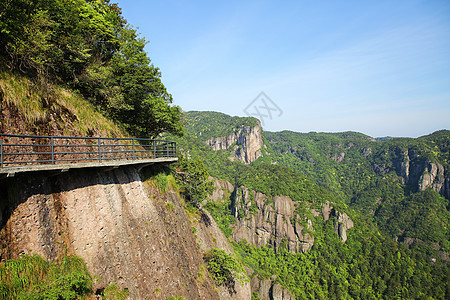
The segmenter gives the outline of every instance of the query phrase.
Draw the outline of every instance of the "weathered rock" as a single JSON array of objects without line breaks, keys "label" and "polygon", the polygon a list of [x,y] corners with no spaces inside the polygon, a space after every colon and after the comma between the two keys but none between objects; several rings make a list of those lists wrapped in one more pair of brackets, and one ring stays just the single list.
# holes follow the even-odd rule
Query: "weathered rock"
[{"label": "weathered rock", "polygon": [[332,206],[331,208],[330,203],[328,200],[322,207],[322,215],[325,221],[329,220],[331,212],[332,212]]},{"label": "weathered rock", "polygon": [[337,153],[334,155],[330,157],[333,160],[339,163],[343,161],[345,157],[345,153],[343,152],[342,152],[338,154]]},{"label": "weathered rock", "polygon": [[261,280],[257,277],[259,276],[254,276],[251,281],[251,283],[252,291],[258,293],[258,297],[263,300],[270,300],[270,291],[272,286],[272,282],[271,279],[265,279]]},{"label": "weathered rock", "polygon": [[[446,198],[450,198],[450,188],[446,182],[450,179],[446,175],[447,172],[442,164],[433,162],[426,160],[417,153],[417,151],[411,150],[405,150],[400,148],[395,151],[399,159],[394,160],[393,163],[399,175],[402,179],[402,183],[407,183],[416,187],[417,191],[423,191],[430,188],[438,192]],[[379,174],[388,173],[381,170],[382,167],[378,165],[374,165],[374,170]],[[389,171],[388,167],[384,166],[385,170]]]},{"label": "weathered rock", "polygon": [[[223,250],[230,254],[235,255],[234,251],[230,244],[223,233],[217,225],[217,224],[209,213],[205,210],[201,213],[207,216],[205,217],[201,216],[199,220],[195,220],[196,233],[195,235],[197,243],[201,253],[203,253],[212,248],[222,249]],[[219,286],[218,288],[220,299],[224,300],[241,299],[251,299],[251,287],[250,282],[242,283],[236,280],[234,287],[234,291],[230,291],[226,286]],[[208,221],[204,222],[206,217]]]},{"label": "weathered rock", "polygon": [[234,188],[232,184],[229,182],[225,180],[221,180],[216,178],[210,177],[209,179],[213,181],[214,185],[215,189],[214,187],[213,193],[210,197],[210,200],[215,202],[220,201],[227,201],[229,198]]},{"label": "weathered rock", "polygon": [[260,280],[258,276],[254,276],[251,281],[252,292],[258,292],[258,297],[263,300],[295,300],[292,294],[289,290],[284,288],[278,283],[273,283],[273,280],[276,280],[276,277],[270,279],[266,279]]},{"label": "weathered rock", "polygon": [[263,146],[262,133],[262,129],[260,124],[253,127],[247,126],[242,126],[237,128],[235,132],[228,136],[222,137],[215,137],[205,142],[215,151],[229,149],[235,142],[236,146],[234,149],[234,156],[233,158],[248,164],[254,161],[263,155],[261,150]]},{"label": "weathered rock", "polygon": [[334,224],[335,226],[335,231],[339,236],[343,242],[347,242],[347,230],[354,227],[354,223],[353,222],[346,213],[336,212],[337,216],[337,219]]},{"label": "weathered rock", "polygon": [[290,291],[284,288],[278,283],[277,283],[273,285],[271,289],[270,299],[273,300],[295,300],[295,299]]},{"label": "weathered rock", "polygon": [[[240,187],[237,192],[235,191],[236,196],[232,212],[237,220],[232,235],[233,239],[237,242],[245,239],[252,245],[257,246],[272,245],[276,250],[286,240],[288,249],[292,252],[307,251],[313,246],[314,238],[308,234],[303,234],[303,227],[299,226],[296,220],[295,224],[290,223],[294,216],[294,203],[288,196],[277,196],[273,198],[273,204],[268,201],[268,197],[263,194],[250,191],[244,187]],[[309,221],[308,229],[313,231],[312,222]],[[252,205],[256,205],[256,210],[251,211]],[[238,212],[242,211],[242,215]]]},{"label": "weathered rock", "polygon": [[445,172],[444,168],[441,164],[437,163],[438,164],[429,162],[419,179],[418,183],[418,187],[419,191],[423,191],[430,187],[437,192],[441,192],[444,186],[445,181],[444,172]]}]

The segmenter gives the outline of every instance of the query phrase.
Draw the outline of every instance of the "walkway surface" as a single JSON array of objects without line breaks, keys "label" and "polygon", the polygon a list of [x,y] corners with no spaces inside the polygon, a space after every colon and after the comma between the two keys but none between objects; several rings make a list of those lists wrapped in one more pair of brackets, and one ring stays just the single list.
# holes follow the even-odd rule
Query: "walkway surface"
[{"label": "walkway surface", "polygon": [[77,137],[51,136],[40,136],[22,135],[0,134],[0,177],[11,177],[18,173],[40,171],[55,171],[62,172],[77,168],[115,168],[126,165],[138,165],[143,166],[158,163],[169,163],[178,161],[176,143],[171,141],[152,139],[128,138]]}]

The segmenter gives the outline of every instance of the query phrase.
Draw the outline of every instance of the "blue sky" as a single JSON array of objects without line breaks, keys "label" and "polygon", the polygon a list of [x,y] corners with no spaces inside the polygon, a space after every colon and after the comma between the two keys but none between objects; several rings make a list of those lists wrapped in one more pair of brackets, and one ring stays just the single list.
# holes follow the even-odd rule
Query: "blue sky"
[{"label": "blue sky", "polygon": [[[149,43],[146,48],[152,61],[162,72],[162,81],[174,98],[174,103],[186,110],[211,110],[233,115],[246,116],[244,110],[262,91],[283,111],[280,117],[278,113],[269,118],[264,118],[264,129],[270,131],[290,130],[301,132],[317,131],[332,132],[352,130],[375,136],[421,136],[440,129],[450,129],[450,1],[271,1],[206,1],[186,0],[172,1],[123,0],[117,1],[125,17]],[[259,98],[253,104],[260,105]]]}]

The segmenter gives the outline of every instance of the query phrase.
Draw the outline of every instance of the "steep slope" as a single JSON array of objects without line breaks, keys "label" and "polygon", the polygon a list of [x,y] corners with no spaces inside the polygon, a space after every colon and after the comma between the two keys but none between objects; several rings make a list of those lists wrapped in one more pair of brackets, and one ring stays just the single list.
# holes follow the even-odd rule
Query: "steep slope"
[{"label": "steep slope", "polygon": [[21,75],[7,71],[0,71],[0,132],[10,134],[28,134],[70,136],[94,136],[119,137],[127,135],[123,129],[97,111],[92,104],[76,93],[60,86],[48,83],[44,85]]},{"label": "steep slope", "polygon": [[450,294],[447,271],[449,206],[446,198],[449,156],[449,135],[447,130],[417,139],[389,139],[382,143],[361,133],[349,132],[333,134],[319,133],[304,134],[291,132],[269,133],[262,132],[262,155],[248,164],[230,158],[233,154],[233,148],[228,146],[217,150],[210,141],[225,141],[244,124],[253,120],[209,112],[187,113],[189,121],[186,126],[187,136],[177,140],[189,157],[202,159],[215,179],[216,187],[213,197],[204,204],[225,234],[233,239],[235,248],[250,270],[253,292],[263,299],[272,299],[274,295],[288,299],[292,296],[299,298],[347,298],[366,299],[371,297],[387,299],[400,295],[404,298],[419,298],[429,294],[442,300]]},{"label": "steep slope", "polygon": [[[194,214],[189,218],[183,207],[183,202],[169,182],[165,194],[159,190],[154,179],[143,180],[141,175],[135,168],[127,167],[107,172],[87,170],[71,171],[65,174],[49,177],[44,174],[37,176],[24,175],[0,181],[2,221],[0,233],[1,237],[1,259],[11,259],[23,254],[38,254],[47,259],[54,260],[62,254],[74,254],[84,259],[91,274],[98,277],[95,287],[99,292],[112,282],[129,290],[131,299],[165,299],[170,296],[181,295],[188,299],[249,299],[249,285],[243,286],[237,285],[234,294],[222,289],[216,290],[203,265],[203,251],[213,246],[222,248],[231,253],[233,252],[215,223],[208,222],[208,226],[202,225],[202,216]],[[192,223],[200,229],[201,235],[197,245],[196,238],[190,229]]]}]

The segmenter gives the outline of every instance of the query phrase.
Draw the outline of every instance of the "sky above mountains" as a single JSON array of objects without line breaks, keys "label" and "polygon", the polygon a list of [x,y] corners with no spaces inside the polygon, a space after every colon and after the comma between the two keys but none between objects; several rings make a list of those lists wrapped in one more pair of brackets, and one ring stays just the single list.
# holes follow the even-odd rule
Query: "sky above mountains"
[{"label": "sky above mountains", "polygon": [[163,82],[174,98],[174,103],[186,110],[212,110],[240,116],[253,115],[262,119],[264,130],[277,131],[285,129],[302,132],[316,131],[333,132],[352,130],[375,136],[405,136],[416,137],[441,129],[450,129],[450,1],[277,1],[173,1],[122,0],[116,1],[122,9],[123,15],[149,43],[146,48],[154,65],[160,68]]}]

